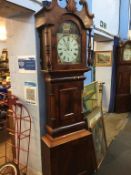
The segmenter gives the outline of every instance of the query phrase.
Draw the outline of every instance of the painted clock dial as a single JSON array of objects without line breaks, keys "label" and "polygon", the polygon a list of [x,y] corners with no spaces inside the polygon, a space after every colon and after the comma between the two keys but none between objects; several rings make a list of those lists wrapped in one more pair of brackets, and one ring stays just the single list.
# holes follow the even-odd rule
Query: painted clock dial
[{"label": "painted clock dial", "polygon": [[76,25],[72,22],[66,21],[68,22],[65,22],[61,25],[58,33],[57,34],[57,48],[58,62],[61,64],[76,64],[80,63],[81,59],[80,58],[80,54],[81,48],[80,43],[81,37],[80,39],[79,31]]},{"label": "painted clock dial", "polygon": [[130,44],[126,44],[126,45],[123,51],[123,60],[126,61],[131,61],[131,45]]}]

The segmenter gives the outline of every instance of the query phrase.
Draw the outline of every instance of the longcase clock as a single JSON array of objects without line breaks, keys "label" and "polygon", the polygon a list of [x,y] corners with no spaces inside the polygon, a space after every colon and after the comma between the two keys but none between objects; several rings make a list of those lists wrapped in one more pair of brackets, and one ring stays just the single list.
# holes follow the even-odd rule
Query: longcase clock
[{"label": "longcase clock", "polygon": [[118,48],[117,51],[117,68],[116,85],[116,95],[115,108],[115,112],[121,113],[122,112],[130,112],[131,110],[131,102],[130,104],[131,98],[131,42],[129,39],[128,41],[120,43]]},{"label": "longcase clock", "polygon": [[79,0],[83,8],[81,11],[77,11],[75,1],[73,0],[68,0],[66,8],[62,8],[57,4],[57,0],[54,0],[46,6],[44,6],[42,10],[36,14],[36,25],[40,38],[41,71],[43,72],[46,89],[47,115],[47,119],[46,128],[47,134],[42,137],[42,141],[43,175],[90,175],[95,169],[94,153],[91,133],[87,129],[87,125],[84,120],[82,104],[82,93],[83,89],[84,73],[90,69],[87,65],[87,60],[88,56],[87,51],[87,30],[89,30],[93,22],[93,15],[89,13],[87,4],[85,0]]}]

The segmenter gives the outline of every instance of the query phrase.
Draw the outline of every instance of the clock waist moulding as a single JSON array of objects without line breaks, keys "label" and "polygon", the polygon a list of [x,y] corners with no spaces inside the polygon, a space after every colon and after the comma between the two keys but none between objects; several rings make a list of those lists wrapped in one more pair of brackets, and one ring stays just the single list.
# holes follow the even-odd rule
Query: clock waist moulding
[{"label": "clock waist moulding", "polygon": [[[36,15],[36,27],[38,31],[40,40],[40,47],[41,69],[45,83],[47,113],[46,128],[47,133],[42,138],[42,159],[43,175],[90,175],[94,171],[96,167],[94,151],[91,133],[88,130],[87,125],[84,120],[82,105],[82,96],[84,76],[84,72],[90,70],[87,64],[87,56],[89,58],[89,52],[86,51],[87,45],[87,29],[89,32],[93,22],[93,15],[89,13],[87,4],[85,0],[79,0],[83,8],[81,11],[77,11],[75,2],[72,0],[67,0],[67,6],[64,8],[59,7],[56,0],[46,4]],[[90,41],[89,37],[88,41]]]}]

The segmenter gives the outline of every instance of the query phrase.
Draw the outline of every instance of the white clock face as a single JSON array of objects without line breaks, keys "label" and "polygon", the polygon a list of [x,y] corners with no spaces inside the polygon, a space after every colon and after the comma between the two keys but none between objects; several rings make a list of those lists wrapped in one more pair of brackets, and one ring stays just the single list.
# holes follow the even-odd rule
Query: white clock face
[{"label": "white clock face", "polygon": [[75,36],[76,35],[69,35],[71,34],[63,36],[59,39],[57,47],[57,52],[60,59],[61,63],[75,63],[79,62],[79,52],[80,48],[79,50],[79,45],[77,40]]},{"label": "white clock face", "polygon": [[123,60],[126,61],[131,61],[131,46],[128,44],[127,44],[124,49],[123,52]]}]

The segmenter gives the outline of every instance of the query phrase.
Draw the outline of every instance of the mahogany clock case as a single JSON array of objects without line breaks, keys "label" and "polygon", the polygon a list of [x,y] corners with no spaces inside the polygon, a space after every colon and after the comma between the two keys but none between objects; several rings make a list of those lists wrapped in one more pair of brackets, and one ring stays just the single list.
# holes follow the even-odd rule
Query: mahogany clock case
[{"label": "mahogany clock case", "polygon": [[121,113],[122,112],[130,112],[131,110],[131,76],[131,41],[121,42],[117,50],[117,66],[116,83],[116,99],[115,108],[115,112]]},{"label": "mahogany clock case", "polygon": [[[57,3],[56,0],[54,0],[50,6],[46,7],[36,14],[36,26],[39,32],[41,42],[41,46],[45,46],[41,48],[41,54],[42,70],[53,71],[58,71],[62,70],[63,71],[67,71],[72,69],[75,70],[80,69],[78,70],[86,69],[86,57],[88,57],[85,51],[87,46],[86,39],[86,34],[87,30],[89,30],[92,23],[93,15],[92,15],[86,10],[87,6],[86,2],[82,0],[80,1],[83,5],[83,10],[80,12],[76,11],[75,5],[76,4],[72,5],[69,0],[69,5],[64,9],[65,8],[60,8]],[[66,22],[70,22],[74,23],[77,27],[81,38],[80,40],[81,50],[81,60],[79,64],[59,64],[57,50],[57,35],[59,31],[61,24],[65,23]]]},{"label": "mahogany clock case", "polygon": [[[47,123],[46,127],[48,133],[54,137],[57,136],[85,128],[85,122],[83,119],[82,98],[83,82],[85,78],[83,73],[91,69],[86,65],[88,55],[86,51],[87,43],[87,38],[86,33],[90,28],[93,23],[92,18],[93,20],[93,15],[89,13],[88,8],[86,1],[82,0],[80,1],[83,6],[82,11],[78,12],[76,9],[74,1],[67,1],[67,8],[60,8],[58,5],[56,0],[54,0],[48,7],[44,7],[41,11],[36,14],[36,27],[38,31],[40,38],[40,48],[41,66],[44,73],[47,95],[46,99],[47,103]],[[60,63],[60,59],[57,48],[58,40],[57,36],[60,30],[61,24],[69,22],[74,23],[78,31],[77,33],[80,39],[79,41],[80,49],[80,61],[76,63],[70,62],[65,62],[62,64]],[[65,34],[70,36],[70,33]]]},{"label": "mahogany clock case", "polygon": [[131,41],[130,40],[126,40],[128,41],[122,42],[119,44],[118,48],[117,52],[118,50],[117,57],[118,55],[117,62],[117,63],[123,65],[127,64],[131,64]]},{"label": "mahogany clock case", "polygon": [[86,130],[81,130],[68,135],[69,134],[62,136],[58,137],[52,140],[50,137],[46,136],[42,138],[42,142],[45,144],[42,144],[43,152],[43,169],[44,175],[92,175],[94,171],[96,168],[96,162],[95,155],[93,147],[92,136],[90,132]]},{"label": "mahogany clock case", "polygon": [[[86,58],[86,53],[84,52],[86,48],[86,31],[82,29],[80,25],[77,20],[73,17],[69,16],[65,16],[67,17],[63,17],[63,19],[59,21],[59,24],[63,24],[66,20],[67,23],[67,21],[71,21],[75,23],[79,29],[80,32],[81,30],[81,39],[80,43],[81,47],[81,53],[80,57],[81,57],[80,63],[76,64],[69,63],[61,64],[60,64],[58,60],[59,60],[58,57],[59,57],[57,51],[57,35],[59,28],[58,22],[54,27],[49,27],[49,29],[51,33],[50,35],[52,36],[50,41],[52,46],[51,51],[52,56],[50,58],[51,66],[51,70],[53,71],[66,70],[77,69],[81,69],[85,68],[86,62],[85,64]],[[47,68],[47,60],[45,60],[45,63],[43,60],[43,69],[46,70]],[[45,29],[40,32],[42,32],[42,38],[46,37],[44,36],[43,35],[45,35]],[[44,49],[43,53],[45,58],[46,51]],[[45,40],[44,42],[42,39],[43,45],[44,45]]]},{"label": "mahogany clock case", "polygon": [[[87,65],[87,58],[88,56],[86,48],[87,48],[87,40],[86,31],[91,29],[90,28],[93,23],[93,15],[89,13],[87,4],[86,0],[80,0],[80,2],[83,7],[82,11],[77,11],[76,4],[74,0],[66,0],[67,4],[66,8],[62,8],[57,4],[57,0],[54,0],[49,6],[45,6],[41,11],[36,14],[36,27],[38,31],[40,39],[40,48],[41,66],[41,70],[43,74],[45,85],[47,108],[47,119],[46,128],[47,134],[42,137],[42,150],[43,170],[43,174],[48,175],[88,175],[92,173],[96,167],[94,163],[95,159],[92,138],[91,133],[87,129],[83,113],[82,100],[83,82],[85,78],[83,73],[91,69]],[[73,24],[74,28],[70,32],[68,24],[61,33],[61,26],[68,23]],[[73,35],[74,44],[69,47],[68,46]],[[62,43],[58,43],[61,41],[60,35],[62,38]],[[63,51],[59,52],[59,48]],[[59,44],[64,45],[59,47],[59,45]],[[65,45],[63,44],[65,41]]]}]

